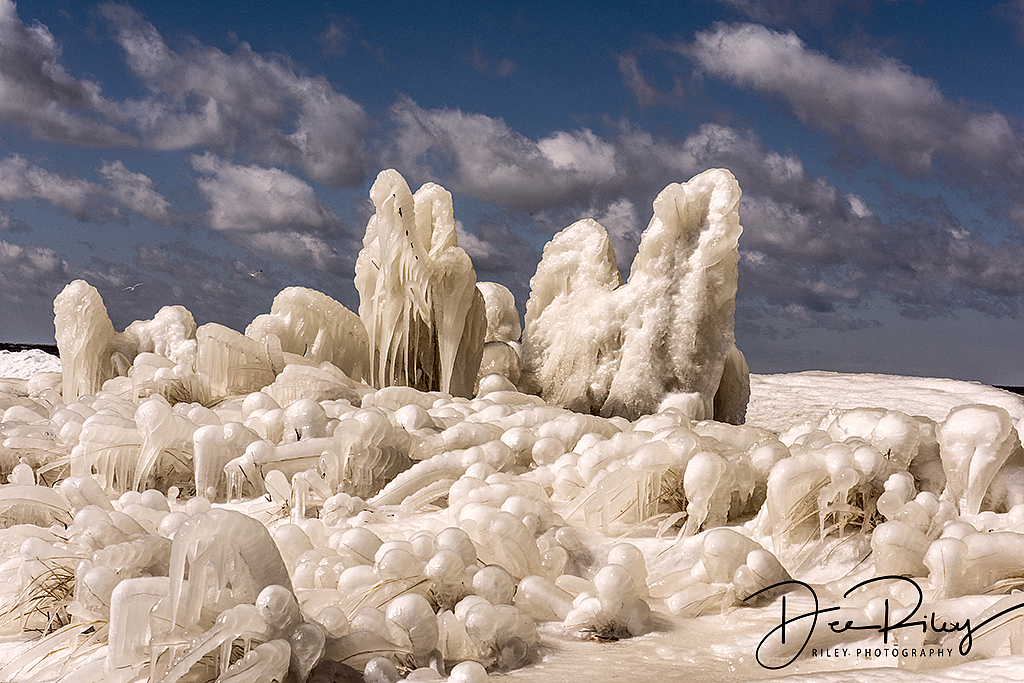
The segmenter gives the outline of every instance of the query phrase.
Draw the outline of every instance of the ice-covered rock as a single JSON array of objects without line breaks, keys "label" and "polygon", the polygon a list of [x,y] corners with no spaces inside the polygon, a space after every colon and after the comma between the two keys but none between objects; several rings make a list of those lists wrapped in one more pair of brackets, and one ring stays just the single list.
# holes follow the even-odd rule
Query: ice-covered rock
[{"label": "ice-covered rock", "polygon": [[243,395],[258,390],[274,381],[275,377],[274,369],[266,347],[253,339],[217,323],[207,323],[197,329],[198,348],[196,366],[196,372],[207,381],[209,396],[206,400],[233,395]]},{"label": "ice-covered rock", "polygon": [[367,330],[371,369],[368,377],[374,386],[409,385],[425,390],[439,390],[461,396],[471,396],[476,378],[487,323],[483,296],[476,287],[476,274],[468,255],[458,246],[450,193],[434,183],[426,183],[413,196],[403,178],[394,169],[381,172],[369,192],[377,211],[368,224],[356,266],[355,284],[360,296],[359,314]]},{"label": "ice-covered rock", "polygon": [[[731,293],[735,286],[736,182],[718,170],[662,192],[628,284],[622,286],[606,232],[592,220],[571,225],[546,248],[527,313],[535,366],[521,379],[518,318],[511,295],[499,285],[479,283],[456,241],[449,195],[433,184],[412,195],[396,173],[384,172],[373,189],[377,209],[360,262],[364,319],[312,290],[286,289],[246,335],[212,324],[198,329],[187,310],[173,305],[117,334],[96,291],[81,281],[69,286],[54,305],[66,374],[0,382],[0,484],[0,553],[0,633],[37,630],[0,669],[0,680],[213,680],[412,680],[473,681],[532,662],[552,675],[565,648],[536,648],[561,625],[595,641],[646,634],[636,645],[579,644],[576,651],[682,655],[672,640],[698,631],[663,628],[665,610],[682,619],[716,612],[730,640],[764,636],[765,612],[738,619],[727,614],[738,606],[777,611],[776,597],[799,580],[833,604],[858,576],[914,576],[941,618],[953,598],[958,619],[1018,607],[1018,596],[993,597],[1024,585],[1024,450],[1019,443],[1020,413],[979,405],[940,410],[862,408],[816,412],[769,429],[705,419],[742,421],[749,390],[747,364],[731,339]],[[905,609],[909,583],[900,590],[880,586],[839,611],[860,623],[879,623],[881,608]],[[758,663],[794,657],[803,638],[770,637],[757,652]],[[999,636],[1023,652],[1024,632],[1014,623]],[[990,657],[1001,644],[979,632],[978,653]],[[367,381],[409,382],[373,389],[354,368],[363,353]],[[840,642],[820,627],[811,646]],[[365,319],[376,351],[358,343]],[[898,642],[922,645],[924,635],[906,631]],[[548,399],[516,391],[531,381]],[[884,644],[881,634],[862,633],[866,643]]]},{"label": "ice-covered rock", "polygon": [[505,286],[492,282],[479,282],[475,285],[484,297],[487,326],[485,342],[497,341],[508,342],[518,342],[522,333],[522,328],[513,294]]},{"label": "ice-covered rock", "polygon": [[175,624],[188,628],[199,625],[204,618],[204,610],[212,610],[214,614],[243,603],[253,604],[264,588],[275,584],[291,590],[291,580],[277,545],[265,526],[252,518],[233,510],[214,508],[191,516],[181,524],[174,536],[169,569],[171,614]]},{"label": "ice-covered rock", "polygon": [[521,380],[522,361],[519,341],[522,333],[522,328],[514,297],[507,288],[497,283],[489,282],[478,282],[477,287],[484,297],[487,325],[481,361],[478,373],[478,381],[490,374],[499,374],[515,385]]},{"label": "ice-covered rock", "polygon": [[619,549],[630,544],[621,544],[612,549],[607,564],[598,571],[593,580],[593,590],[582,591],[574,600],[572,609],[566,616],[563,623],[567,629],[587,636],[608,637],[639,636],[651,630],[652,626],[650,607],[641,593],[646,593],[646,570],[642,558],[623,564],[630,555],[638,556],[639,552],[633,546],[632,553],[615,553]]},{"label": "ice-covered rock", "polygon": [[[701,413],[690,417],[742,421],[749,389],[744,389],[745,362],[734,353],[734,319],[740,225],[737,208],[741,191],[731,172],[713,168],[683,184],[670,184],[654,201],[654,216],[643,236],[627,282],[622,285],[608,233],[590,218],[576,223],[555,236],[547,246],[531,285],[524,335],[524,361],[527,378],[548,401],[579,411],[634,418],[655,411],[667,393],[698,393]],[[725,374],[725,388],[716,414],[715,398]]]}]

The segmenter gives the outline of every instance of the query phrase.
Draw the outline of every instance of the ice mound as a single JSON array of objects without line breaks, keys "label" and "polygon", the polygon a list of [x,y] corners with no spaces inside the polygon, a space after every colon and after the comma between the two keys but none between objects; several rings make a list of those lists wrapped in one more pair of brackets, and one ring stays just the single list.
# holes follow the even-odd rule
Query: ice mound
[{"label": "ice mound", "polygon": [[632,418],[655,412],[668,394],[692,394],[690,417],[742,422],[750,388],[745,362],[735,346],[733,332],[740,226],[737,209],[741,191],[733,175],[724,169],[704,171],[685,184],[669,184],[654,201],[654,216],[644,233],[627,282],[622,285],[611,243],[605,229],[590,218],[577,222],[551,239],[533,278],[525,317],[524,362],[527,381],[534,384],[546,400],[578,411]]},{"label": "ice mound", "polygon": [[399,384],[427,390],[435,389],[460,396],[472,396],[487,326],[483,296],[477,289],[475,271],[467,253],[458,246],[450,193],[434,183],[427,183],[413,195],[402,177],[392,169],[381,172],[369,192],[377,211],[369,221],[355,268],[355,283],[360,295],[359,314],[367,330],[371,359],[370,383],[377,387]]}]

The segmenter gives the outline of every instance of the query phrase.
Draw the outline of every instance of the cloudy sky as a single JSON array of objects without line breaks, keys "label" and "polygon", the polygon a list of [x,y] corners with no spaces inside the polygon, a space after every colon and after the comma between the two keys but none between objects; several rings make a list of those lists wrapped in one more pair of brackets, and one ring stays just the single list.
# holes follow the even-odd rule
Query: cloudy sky
[{"label": "cloudy sky", "polygon": [[508,285],[523,310],[543,243],[576,219],[593,216],[609,230],[625,273],[659,190],[711,167],[729,167],[744,188],[737,340],[755,373],[813,369],[929,375],[1024,386],[1024,0],[990,3],[842,0],[648,0],[620,3],[493,3],[194,2],[187,12],[164,0],[98,4],[63,0],[0,0],[0,341],[52,342],[52,299],[71,279],[84,278],[99,289],[118,329],[171,303],[186,305],[200,322],[217,321],[241,329],[286,285],[315,287],[356,309],[353,266],[369,214],[368,189],[379,169],[394,167],[415,187],[437,181],[453,192],[461,243],[473,258],[479,277]]}]

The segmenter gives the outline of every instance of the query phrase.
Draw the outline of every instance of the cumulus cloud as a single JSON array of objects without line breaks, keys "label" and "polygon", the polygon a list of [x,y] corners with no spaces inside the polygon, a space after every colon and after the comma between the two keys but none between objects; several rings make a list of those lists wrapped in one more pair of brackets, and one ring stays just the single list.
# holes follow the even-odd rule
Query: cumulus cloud
[{"label": "cumulus cloud", "polygon": [[340,253],[331,242],[341,242],[351,251],[357,244],[343,233],[341,219],[319,199],[311,186],[281,169],[236,165],[208,153],[190,158],[193,166],[202,175],[196,180],[200,190],[209,202],[208,223],[211,228],[254,250],[291,264],[329,273],[350,273],[354,265],[353,259]]},{"label": "cumulus cloud", "polygon": [[73,77],[61,63],[61,49],[55,38],[46,27],[38,23],[26,27],[17,14],[13,0],[0,0],[0,119],[25,128],[36,137],[48,141],[95,147],[130,145],[134,143],[131,136],[120,131],[115,125],[120,117],[118,106],[103,97],[99,83]]},{"label": "cumulus cloud", "polygon": [[636,206],[628,199],[622,198],[612,202],[606,206],[591,212],[594,217],[607,231],[611,240],[616,255],[617,265],[621,271],[628,272],[633,257],[637,250],[643,229]]},{"label": "cumulus cloud", "polygon": [[615,173],[613,148],[588,130],[560,132],[536,142],[528,139],[509,127],[502,119],[450,109],[425,110],[408,98],[402,98],[391,109],[396,128],[393,146],[388,155],[393,164],[422,178],[433,176],[436,169],[443,169],[446,180],[453,190],[505,206],[531,210],[540,210],[572,202],[576,195],[599,183],[611,181]]},{"label": "cumulus cloud", "polygon": [[878,285],[881,290],[890,294],[905,316],[925,318],[947,313],[958,308],[968,307],[994,315],[1014,315],[1018,313],[1018,303],[1024,292],[1024,280],[1021,276],[1024,259],[1024,248],[1018,243],[1006,241],[996,242],[981,239],[966,229],[941,199],[926,201],[908,199],[907,204],[916,207],[915,213],[900,220],[879,247],[879,251],[885,254],[878,262]]},{"label": "cumulus cloud", "polygon": [[201,156],[195,155],[191,157],[192,166],[202,174],[197,180],[198,187],[211,205],[208,216],[210,228],[230,233],[261,233],[284,229],[303,231],[333,231],[340,226],[340,220],[317,196],[313,188],[302,180],[280,169],[232,164],[208,152]]},{"label": "cumulus cloud", "polygon": [[[155,183],[145,175],[128,170],[121,160],[110,162],[104,162],[99,170],[109,183],[109,193],[121,206],[143,217],[156,222],[165,223],[169,222],[169,202],[157,192]],[[121,209],[115,209],[118,213]]]},{"label": "cumulus cloud", "polygon": [[729,80],[736,84],[783,98],[800,120],[836,135],[852,131],[871,153],[912,173],[930,172],[935,161],[973,166],[977,177],[999,178],[1002,174],[1018,176],[1024,168],[1024,143],[1004,115],[993,111],[982,111],[946,99],[934,81],[915,74],[903,62],[881,56],[864,63],[844,63],[809,48],[794,32],[779,32],[757,24],[718,24],[714,29],[696,33],[693,43],[677,45],[678,50],[692,58],[703,72]]},{"label": "cumulus cloud", "polygon": [[479,277],[481,273],[486,273],[488,279],[507,277],[521,286],[526,284],[533,272],[524,272],[523,265],[537,263],[540,255],[538,250],[525,241],[519,233],[503,221],[489,218],[479,221],[472,232],[468,231],[460,220],[455,221],[459,246],[463,248],[471,258]]},{"label": "cumulus cloud", "polygon": [[253,248],[271,254],[284,261],[302,267],[310,267],[318,271],[340,275],[351,275],[354,270],[355,260],[349,255],[340,253],[322,237],[304,232],[280,230],[260,233],[251,236],[247,239]]},{"label": "cumulus cloud", "polygon": [[91,222],[115,221],[126,223],[131,212],[154,222],[166,223],[170,221],[169,203],[158,193],[152,180],[143,174],[130,171],[121,161],[103,162],[97,171],[107,180],[105,184],[55,173],[30,163],[19,154],[0,160],[0,199],[7,201],[19,201],[40,199],[66,211],[80,221]]},{"label": "cumulus cloud", "polygon": [[226,154],[242,153],[265,166],[288,165],[299,167],[313,179],[334,187],[359,185],[364,178],[368,161],[363,136],[368,121],[362,106],[332,88],[325,78],[302,75],[286,57],[257,55],[246,42],[241,43],[231,54],[194,42],[181,52],[171,49],[154,26],[145,21],[134,9],[118,4],[104,4],[100,10],[112,26],[129,65],[149,90],[148,97],[124,104],[123,108],[147,145],[160,150],[197,148],[213,150]]}]

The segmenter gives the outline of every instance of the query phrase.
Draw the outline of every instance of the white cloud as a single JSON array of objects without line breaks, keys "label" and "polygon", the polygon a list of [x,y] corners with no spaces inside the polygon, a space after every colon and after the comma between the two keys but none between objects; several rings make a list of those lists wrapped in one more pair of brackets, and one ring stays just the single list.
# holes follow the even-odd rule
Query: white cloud
[{"label": "white cloud", "polygon": [[628,271],[638,247],[643,227],[640,223],[637,208],[630,199],[622,198],[612,202],[601,210],[593,212],[596,221],[603,226],[608,233],[615,251],[617,264],[620,270]]},{"label": "white cloud", "polygon": [[318,271],[343,275],[351,275],[354,267],[354,259],[340,254],[329,243],[319,236],[303,232],[289,231],[282,230],[255,234],[247,237],[247,243],[255,249],[297,266],[310,267]]},{"label": "white cloud", "polygon": [[784,99],[799,119],[837,135],[851,130],[874,155],[914,173],[930,171],[937,157],[948,163],[964,163],[998,173],[1019,174],[1024,168],[1024,144],[1003,114],[977,110],[945,98],[934,81],[915,74],[903,63],[883,56],[858,64],[840,62],[810,48],[793,32],[781,33],[756,24],[718,25],[714,29],[696,33],[693,43],[678,46],[679,51],[693,58],[702,71]]},{"label": "white cloud", "polygon": [[558,131],[553,135],[538,141],[537,146],[558,171],[576,174],[583,182],[598,183],[606,182],[616,175],[615,150],[613,146],[597,137],[592,131],[585,129],[577,132]]},{"label": "white cloud", "polygon": [[236,165],[209,153],[201,156],[192,156],[191,161],[194,168],[203,175],[196,182],[211,206],[208,216],[210,227],[218,231],[233,233],[258,233],[282,230],[297,231],[332,231],[341,226],[340,219],[319,199],[311,186],[281,169]]},{"label": "white cloud", "polygon": [[656,103],[662,98],[662,94],[648,82],[639,66],[638,58],[632,54],[616,54],[615,58],[624,83],[633,93],[640,107],[648,107]]},{"label": "white cloud", "polygon": [[138,128],[145,144],[159,150],[198,148],[214,150],[224,154],[243,153],[263,165],[292,165],[302,168],[312,179],[336,187],[361,184],[368,162],[363,137],[368,120],[362,107],[346,96],[335,91],[325,79],[298,74],[288,58],[258,55],[243,41],[232,54],[194,42],[182,52],[172,51],[155,28],[130,7],[107,3],[100,10],[112,24],[130,67],[149,89],[149,97],[125,104],[124,110]]},{"label": "white cloud", "polygon": [[531,141],[512,129],[501,119],[449,109],[424,110],[406,97],[392,107],[392,115],[397,129],[389,161],[403,172],[426,179],[435,175],[429,158],[441,159],[447,170],[445,181],[455,191],[503,205],[531,210],[539,210],[572,202],[580,192],[585,192],[595,184],[611,180],[615,174],[613,150],[590,131],[559,132],[540,142]]},{"label": "white cloud", "polygon": [[61,63],[61,47],[46,27],[38,23],[26,27],[17,14],[15,3],[10,0],[0,0],[0,119],[28,129],[32,135],[44,140],[86,146],[117,146],[134,144],[132,137],[118,130],[111,122],[117,122],[120,115],[117,105],[103,98],[99,84],[92,81],[73,78]]},{"label": "white cloud", "polygon": [[500,250],[493,244],[481,239],[473,233],[467,232],[461,220],[456,220],[455,223],[458,244],[469,256],[473,260],[474,264],[487,262],[495,258],[500,255]]},{"label": "white cloud", "polygon": [[40,199],[66,211],[79,220],[90,222],[115,221],[126,222],[131,212],[149,220],[164,223],[170,222],[169,204],[156,190],[154,182],[143,174],[131,172],[119,161],[102,163],[98,171],[107,181],[106,185],[55,173],[30,163],[19,154],[0,160],[0,199],[7,201],[20,201]]},{"label": "white cloud", "polygon": [[850,205],[850,208],[854,215],[859,218],[869,218],[874,215],[868,205],[862,197],[852,193],[845,196]]},{"label": "white cloud", "polygon": [[[740,249],[757,251],[759,261],[744,261],[742,287],[779,305],[797,304],[822,325],[846,328],[859,323],[849,313],[873,295],[885,295],[905,310],[931,316],[963,305],[995,313],[1011,311],[1024,290],[1024,281],[1012,274],[1024,260],[1024,250],[1012,244],[995,245],[965,230],[958,241],[936,221],[915,218],[883,222],[866,199],[840,190],[822,177],[809,176],[799,156],[768,149],[755,134],[716,124],[706,124],[683,140],[657,139],[648,132],[622,123],[612,137],[601,137],[591,131],[556,131],[536,143],[515,132],[503,120],[454,110],[426,110],[405,99],[392,109],[400,131],[393,155],[422,179],[436,179],[456,192],[491,201],[510,211],[529,211],[535,227],[553,232],[586,215],[597,219],[611,228],[621,268],[631,261],[639,228],[650,214],[651,201],[669,180],[683,182],[707,168],[728,167],[737,177],[744,192],[740,208],[745,230]],[[489,263],[497,261],[481,235],[466,234],[466,244]],[[517,271],[526,264],[510,263]]]},{"label": "white cloud", "polygon": [[35,303],[48,297],[50,301],[65,283],[70,281],[68,264],[52,249],[33,246],[22,246],[5,241],[0,241],[0,299],[17,304]]},{"label": "white cloud", "polygon": [[78,178],[67,178],[53,174],[40,167],[31,164],[24,158],[19,155],[14,155],[0,161],[0,199],[7,201],[20,201],[39,198],[67,211],[81,220],[88,220],[93,197],[103,192],[98,185]]},{"label": "white cloud", "polygon": [[155,184],[151,179],[143,174],[129,171],[120,160],[112,162],[104,162],[99,170],[109,183],[109,192],[122,206],[135,213],[154,222],[165,223],[170,222],[169,202],[157,192]]}]

